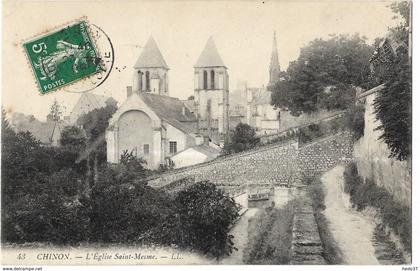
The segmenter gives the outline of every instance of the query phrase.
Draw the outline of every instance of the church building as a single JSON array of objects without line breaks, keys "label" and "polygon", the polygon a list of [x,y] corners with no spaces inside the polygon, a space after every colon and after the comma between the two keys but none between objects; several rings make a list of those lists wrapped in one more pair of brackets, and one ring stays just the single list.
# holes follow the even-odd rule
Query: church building
[{"label": "church building", "polygon": [[258,134],[264,134],[278,132],[280,128],[280,110],[271,105],[271,95],[270,86],[275,84],[280,78],[280,68],[278,56],[276,33],[274,32],[271,58],[269,68],[269,82],[267,87],[257,88],[246,88],[247,106],[247,123],[256,128]]},{"label": "church building", "polygon": [[194,98],[198,122],[199,132],[209,138],[214,142],[218,143],[222,143],[227,140],[229,128],[229,76],[225,65],[216,47],[214,40],[211,36],[207,42],[194,67]]},{"label": "church building", "polygon": [[257,88],[252,88],[246,87],[247,106],[246,107],[246,122],[250,125],[255,128],[258,135],[270,134],[280,132],[303,125],[321,120],[325,118],[328,118],[341,112],[334,110],[330,111],[322,110],[310,114],[304,113],[299,116],[293,116],[286,110],[277,108],[271,104],[271,96],[272,92],[270,86],[272,86],[279,80],[281,80],[280,75],[281,72],[279,62],[276,35],[274,31],[271,57],[269,67],[269,81],[267,87]]},{"label": "church building", "polygon": [[[194,68],[197,76],[194,104],[199,111],[193,112],[190,105],[179,99],[169,96],[168,81],[169,68],[152,36],[146,44],[134,66],[133,87],[127,86],[127,98],[111,118],[106,134],[107,150],[107,161],[113,163],[118,163],[122,153],[127,151],[146,160],[148,169],[157,169],[160,165],[174,163],[176,168],[204,162],[216,158],[220,152],[219,148],[204,138],[200,132],[199,125],[199,119],[220,121],[221,125],[212,126],[217,132],[224,133],[228,127],[224,120],[225,109],[228,103],[223,103],[224,94],[217,94],[227,92],[227,70],[215,49],[214,43],[211,38],[206,47],[209,51],[204,50]],[[207,95],[206,91],[214,91]]]}]

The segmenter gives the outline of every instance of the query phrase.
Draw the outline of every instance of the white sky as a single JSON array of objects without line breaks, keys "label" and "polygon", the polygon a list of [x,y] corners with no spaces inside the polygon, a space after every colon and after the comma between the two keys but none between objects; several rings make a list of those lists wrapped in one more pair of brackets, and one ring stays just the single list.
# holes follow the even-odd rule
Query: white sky
[{"label": "white sky", "polygon": [[133,45],[143,46],[150,35],[154,37],[169,67],[169,91],[171,96],[185,98],[193,94],[193,66],[210,35],[214,37],[217,47],[230,75],[230,91],[235,90],[238,80],[247,80],[249,86],[260,86],[268,82],[268,67],[270,59],[273,30],[277,32],[280,65],[282,70],[286,69],[289,62],[297,58],[301,47],[317,37],[327,38],[332,33],[342,34],[358,32],[367,37],[370,44],[377,37],[386,35],[387,28],[396,24],[392,19],[393,13],[386,7],[390,2],[356,1],[309,1],[305,2],[267,1],[248,1],[212,2],[208,1],[142,2],[133,1],[75,2],[3,2],[2,95],[2,103],[8,112],[22,112],[26,114],[33,114],[43,121],[54,98],[66,105],[69,112],[81,94],[60,91],[42,96],[38,92],[32,73],[24,55],[21,43],[33,36],[83,16],[87,16],[89,21],[101,27],[111,39],[115,49],[115,66],[121,69],[126,66],[121,72],[114,70],[104,84],[93,91],[93,93],[112,96],[121,103],[125,99],[127,85],[132,85],[132,68],[142,49]]}]

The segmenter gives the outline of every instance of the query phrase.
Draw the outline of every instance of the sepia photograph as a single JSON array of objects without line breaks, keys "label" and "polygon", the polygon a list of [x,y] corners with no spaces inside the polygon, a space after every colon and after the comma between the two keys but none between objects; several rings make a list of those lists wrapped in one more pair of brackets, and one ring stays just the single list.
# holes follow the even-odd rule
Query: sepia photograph
[{"label": "sepia photograph", "polygon": [[[416,270],[413,248],[413,210],[412,175],[413,161],[412,108],[413,5],[412,1],[348,1],[330,0],[298,1],[22,1],[2,1],[1,98],[1,263],[3,270],[41,270],[53,266],[216,265],[338,266],[395,266],[400,270]],[[25,265],[41,269],[22,269]]]}]

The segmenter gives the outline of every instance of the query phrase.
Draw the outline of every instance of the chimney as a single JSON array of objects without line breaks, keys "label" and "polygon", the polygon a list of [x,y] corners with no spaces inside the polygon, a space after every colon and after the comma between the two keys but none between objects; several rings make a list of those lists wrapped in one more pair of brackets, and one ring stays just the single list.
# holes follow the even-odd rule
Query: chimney
[{"label": "chimney", "polygon": [[133,86],[127,86],[127,98],[131,96],[133,92],[132,87]]},{"label": "chimney", "polygon": [[186,113],[185,109],[185,106],[182,106],[182,114],[184,117]]}]

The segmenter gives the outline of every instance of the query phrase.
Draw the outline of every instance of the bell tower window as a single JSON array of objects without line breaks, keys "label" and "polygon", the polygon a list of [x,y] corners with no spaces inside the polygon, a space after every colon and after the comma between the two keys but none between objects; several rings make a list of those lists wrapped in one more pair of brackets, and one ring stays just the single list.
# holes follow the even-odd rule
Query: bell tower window
[{"label": "bell tower window", "polygon": [[208,88],[207,71],[204,71],[203,76],[203,88],[206,89]]},{"label": "bell tower window", "polygon": [[146,85],[146,91],[150,91],[150,75],[149,71],[146,71],[145,75]]},{"label": "bell tower window", "polygon": [[211,75],[210,78],[211,81],[210,86],[211,89],[215,89],[215,73],[213,69],[210,74]]}]

